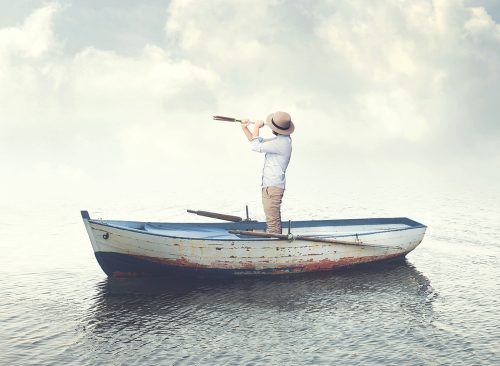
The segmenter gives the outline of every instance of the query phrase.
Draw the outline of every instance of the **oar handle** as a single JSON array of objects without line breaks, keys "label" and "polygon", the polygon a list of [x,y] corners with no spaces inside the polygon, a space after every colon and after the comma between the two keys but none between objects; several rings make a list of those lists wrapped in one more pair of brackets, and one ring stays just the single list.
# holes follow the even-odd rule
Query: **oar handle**
[{"label": "oar handle", "polygon": [[199,210],[197,211],[188,209],[187,212],[189,213],[193,213],[200,216],[210,217],[227,221],[238,222],[242,221],[242,218],[237,216],[223,214],[205,211],[201,211]]},{"label": "oar handle", "polygon": [[344,241],[333,239],[322,238],[318,237],[301,235],[283,234],[275,234],[262,232],[258,232],[239,230],[228,230],[228,232],[233,234],[253,236],[265,238],[275,238],[285,240],[301,240],[315,242],[319,242],[333,244],[351,245],[356,246],[374,247],[388,249],[401,249],[400,247],[394,246],[386,246],[382,245],[368,244],[361,242],[354,242]]}]

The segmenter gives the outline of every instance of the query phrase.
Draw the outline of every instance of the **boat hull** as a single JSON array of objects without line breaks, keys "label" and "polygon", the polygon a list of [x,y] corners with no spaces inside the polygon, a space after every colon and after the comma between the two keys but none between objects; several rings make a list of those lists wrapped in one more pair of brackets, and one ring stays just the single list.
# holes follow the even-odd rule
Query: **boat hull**
[{"label": "boat hull", "polygon": [[[393,225],[395,229],[366,232],[367,227],[338,221],[343,227],[343,231],[364,230],[364,234],[342,235],[342,241],[352,241],[352,244],[337,244],[299,240],[253,239],[255,238],[216,239],[185,238],[162,234],[162,231],[153,233],[143,230],[146,223],[93,220],[82,213],[83,218],[99,265],[108,276],[119,277],[129,277],[150,275],[173,276],[222,277],[261,275],[273,275],[333,270],[346,267],[404,257],[420,243],[424,235],[426,227],[420,224],[407,228],[399,228]],[[265,223],[246,223],[244,224],[227,224],[227,230],[243,225],[245,229],[261,230]],[[186,224],[191,228],[195,225],[201,231],[214,227],[219,228],[221,224]],[[308,225],[315,225],[321,228],[317,223],[302,222],[296,223],[298,231],[308,229]]]},{"label": "boat hull", "polygon": [[274,275],[324,271],[329,271],[373,263],[378,263],[384,261],[391,261],[404,258],[407,253],[375,257],[366,257],[354,259],[348,258],[336,262],[332,261],[324,261],[320,263],[307,266],[298,265],[289,267],[270,268],[260,269],[237,269],[215,268],[200,268],[193,266],[181,266],[169,264],[165,264],[156,258],[147,258],[131,255],[109,252],[96,252],[95,256],[99,264],[103,270],[108,276],[117,278],[124,277],[159,276],[201,278],[219,278],[262,275]]}]

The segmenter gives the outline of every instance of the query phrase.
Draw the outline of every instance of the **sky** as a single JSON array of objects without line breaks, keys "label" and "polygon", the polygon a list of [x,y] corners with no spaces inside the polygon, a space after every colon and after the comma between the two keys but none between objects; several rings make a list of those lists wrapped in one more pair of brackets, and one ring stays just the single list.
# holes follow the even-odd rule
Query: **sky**
[{"label": "sky", "polygon": [[288,189],[297,195],[313,186],[335,187],[336,182],[363,181],[365,191],[374,180],[390,188],[394,181],[440,182],[451,189],[459,182],[477,183],[482,187],[497,187],[500,180],[500,119],[497,114],[500,97],[500,2],[493,0],[385,0],[375,1],[329,0],[307,1],[262,0],[81,1],[0,1],[0,160],[1,202],[11,208],[20,201],[36,204],[75,199],[88,203],[125,197],[146,198],[169,191],[179,202],[192,191],[233,195],[258,194],[262,157],[252,152],[238,125],[212,121],[215,114],[262,120],[277,109],[289,112],[295,124],[294,149],[288,173]]}]

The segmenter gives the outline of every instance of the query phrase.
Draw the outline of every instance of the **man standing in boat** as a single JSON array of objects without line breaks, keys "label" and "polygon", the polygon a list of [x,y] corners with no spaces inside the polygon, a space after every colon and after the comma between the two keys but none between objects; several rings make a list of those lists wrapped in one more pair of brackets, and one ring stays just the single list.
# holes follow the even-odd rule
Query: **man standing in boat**
[{"label": "man standing in boat", "polygon": [[285,173],[290,160],[292,149],[292,142],[290,134],[294,132],[294,125],[289,114],[285,112],[276,112],[269,115],[266,120],[266,124],[270,127],[275,137],[266,140],[259,136],[259,131],[264,125],[264,121],[257,121],[254,126],[253,133],[248,129],[249,119],[242,120],[241,125],[242,129],[249,141],[251,141],[251,149],[256,152],[265,153],[265,159],[262,178],[262,201],[267,223],[267,227],[266,232],[282,234],[281,213],[280,209],[286,183]]}]

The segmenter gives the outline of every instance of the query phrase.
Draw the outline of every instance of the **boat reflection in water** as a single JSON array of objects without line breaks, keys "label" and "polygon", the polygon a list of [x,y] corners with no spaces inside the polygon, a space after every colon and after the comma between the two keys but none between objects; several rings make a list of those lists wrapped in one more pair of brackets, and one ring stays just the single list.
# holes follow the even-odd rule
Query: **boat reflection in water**
[{"label": "boat reflection in water", "polygon": [[165,353],[160,359],[174,361],[176,352],[187,347],[191,354],[202,354],[208,344],[231,347],[240,343],[236,339],[252,337],[252,343],[258,339],[266,345],[266,337],[280,337],[292,332],[305,343],[320,336],[343,342],[348,340],[361,342],[369,335],[373,337],[389,324],[399,329],[398,338],[420,325],[429,325],[433,316],[433,301],[437,295],[426,277],[405,260],[364,266],[356,270],[314,273],[276,277],[238,278],[222,281],[186,281],[172,283],[160,278],[108,278],[99,283],[94,304],[88,311],[85,339],[91,349],[98,348],[112,354],[126,353],[131,341],[139,347],[160,347]]}]

